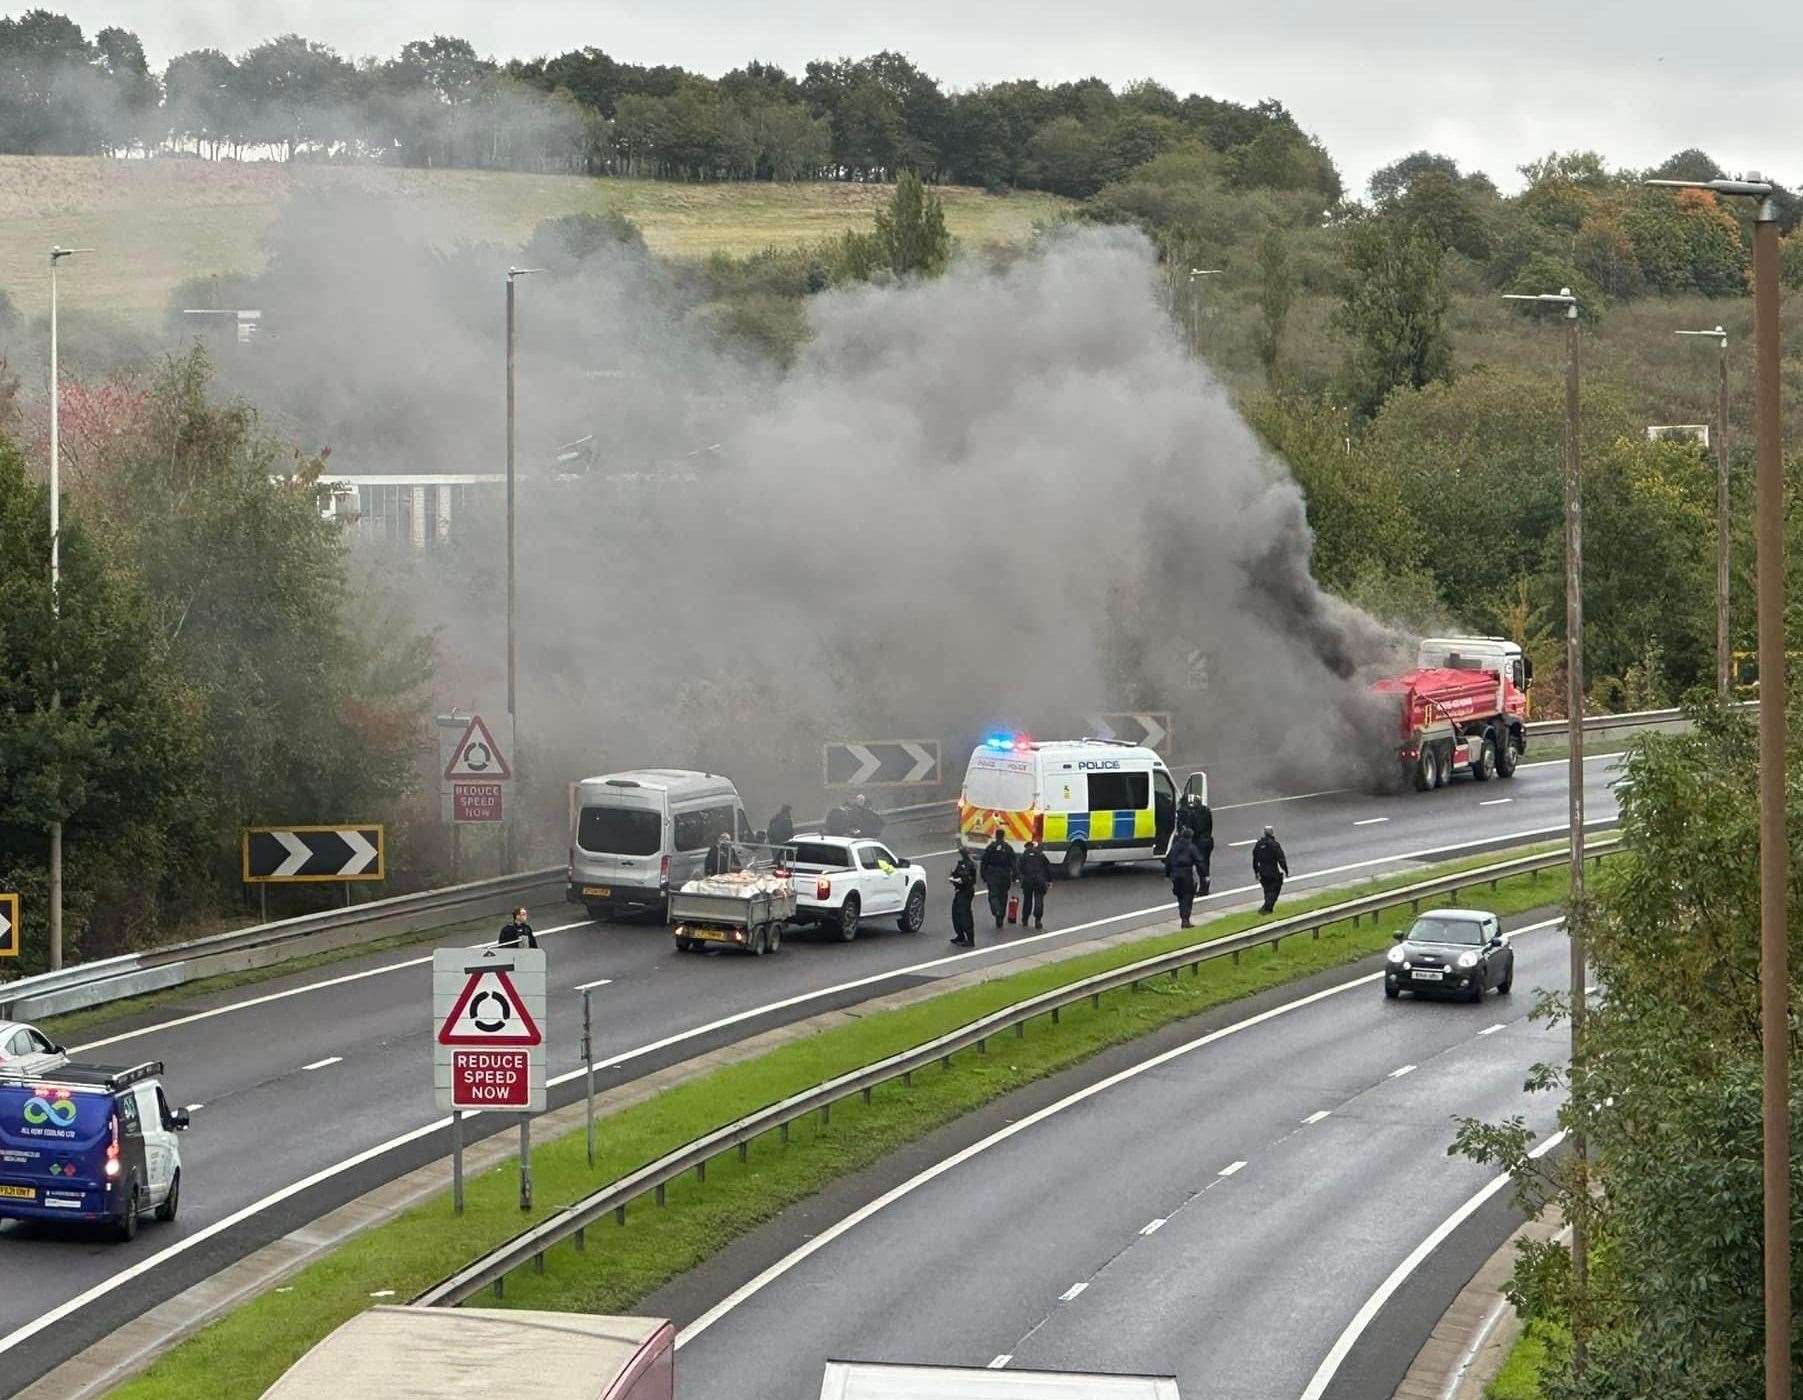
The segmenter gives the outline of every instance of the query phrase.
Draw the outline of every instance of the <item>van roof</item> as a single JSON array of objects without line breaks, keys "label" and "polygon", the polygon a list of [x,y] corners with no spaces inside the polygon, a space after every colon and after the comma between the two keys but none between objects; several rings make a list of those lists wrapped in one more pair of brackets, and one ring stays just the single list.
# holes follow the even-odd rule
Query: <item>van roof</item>
[{"label": "van roof", "polygon": [[700,786],[730,789],[734,787],[730,779],[723,776],[694,770],[653,768],[624,771],[582,779],[582,786],[612,785],[618,787],[637,787],[666,792]]},{"label": "van roof", "polygon": [[30,1072],[15,1068],[0,1069],[0,1088],[9,1084],[50,1085],[67,1088],[96,1090],[110,1093],[133,1084],[156,1078],[164,1072],[161,1061],[148,1061],[133,1065],[112,1065],[65,1063],[44,1071]]},{"label": "van roof", "polygon": [[377,1306],[355,1315],[319,1342],[263,1393],[264,1400],[307,1400],[374,1394],[400,1400],[437,1400],[504,1395],[528,1400],[587,1400],[615,1393],[610,1383],[619,1380],[670,1325],[661,1319],[508,1309]]}]

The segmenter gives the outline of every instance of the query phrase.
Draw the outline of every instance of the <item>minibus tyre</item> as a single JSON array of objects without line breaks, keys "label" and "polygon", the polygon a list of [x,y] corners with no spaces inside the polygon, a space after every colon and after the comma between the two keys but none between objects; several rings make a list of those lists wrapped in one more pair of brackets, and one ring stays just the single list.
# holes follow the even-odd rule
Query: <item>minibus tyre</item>
[{"label": "minibus tyre", "polygon": [[848,894],[839,912],[837,927],[840,940],[848,943],[855,940],[858,929],[860,913],[860,901],[856,894]]},{"label": "minibus tyre", "polygon": [[138,1227],[139,1205],[139,1186],[135,1173],[128,1183],[123,1213],[114,1226],[114,1239],[120,1243],[130,1243],[135,1239]]},{"label": "minibus tyre", "polygon": [[1074,881],[1082,878],[1087,862],[1087,850],[1083,843],[1075,842],[1070,845],[1060,868],[1063,878]]},{"label": "minibus tyre", "polygon": [[155,1218],[161,1222],[172,1222],[176,1219],[179,1207],[179,1196],[181,1181],[181,1174],[178,1167],[171,1181],[170,1187],[164,1202],[155,1208]]}]

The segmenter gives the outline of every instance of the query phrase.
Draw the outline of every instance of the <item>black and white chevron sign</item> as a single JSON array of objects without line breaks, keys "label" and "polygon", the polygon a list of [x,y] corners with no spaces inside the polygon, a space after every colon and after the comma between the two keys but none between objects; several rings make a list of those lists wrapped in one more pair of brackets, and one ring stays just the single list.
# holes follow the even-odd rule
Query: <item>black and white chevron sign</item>
[{"label": "black and white chevron sign", "polygon": [[384,828],[380,825],[352,826],[313,825],[246,829],[243,840],[243,878],[245,882],[281,883],[359,880],[378,881],[385,879]]},{"label": "black and white chevron sign", "polygon": [[1167,750],[1171,742],[1173,723],[1170,712],[1123,713],[1088,714],[1082,717],[1088,737],[1106,740],[1115,740],[1163,751]]},{"label": "black and white chevron sign", "polygon": [[823,746],[826,787],[847,787],[916,786],[936,784],[940,781],[940,743],[935,740],[894,740],[829,743]]}]

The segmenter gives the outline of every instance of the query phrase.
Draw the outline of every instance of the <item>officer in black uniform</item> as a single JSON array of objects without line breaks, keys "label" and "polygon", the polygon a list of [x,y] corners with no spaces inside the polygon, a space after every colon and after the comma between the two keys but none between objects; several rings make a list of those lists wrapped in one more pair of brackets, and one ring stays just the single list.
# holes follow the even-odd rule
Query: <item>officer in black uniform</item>
[{"label": "officer in black uniform", "polygon": [[1016,854],[1006,840],[999,825],[995,831],[992,843],[984,849],[980,865],[980,874],[987,891],[989,905],[995,920],[995,929],[1000,930],[1004,923],[1009,892],[1017,878],[1018,866]]},{"label": "officer in black uniform", "polygon": [[1192,794],[1186,802],[1181,825],[1186,827],[1197,851],[1200,874],[1200,893],[1205,896],[1210,893],[1212,855],[1215,843],[1213,834],[1214,822],[1211,808],[1200,795]]},{"label": "officer in black uniform", "polygon": [[1275,837],[1273,827],[1268,825],[1252,850],[1253,872],[1263,888],[1264,900],[1260,913],[1272,913],[1284,880],[1289,874],[1286,857],[1282,847]]},{"label": "officer in black uniform", "polygon": [[1018,870],[1022,893],[1020,920],[1023,929],[1031,918],[1036,928],[1043,929],[1044,899],[1051,880],[1052,868],[1041,846],[1029,839],[1019,860]]},{"label": "officer in black uniform", "polygon": [[1191,913],[1202,869],[1199,852],[1186,827],[1175,836],[1166,859],[1165,867],[1178,903],[1181,928],[1191,928]]},{"label": "officer in black uniform", "polygon": [[967,852],[960,850],[958,859],[949,878],[953,888],[952,915],[954,934],[949,941],[955,945],[975,947],[973,905],[978,873]]}]

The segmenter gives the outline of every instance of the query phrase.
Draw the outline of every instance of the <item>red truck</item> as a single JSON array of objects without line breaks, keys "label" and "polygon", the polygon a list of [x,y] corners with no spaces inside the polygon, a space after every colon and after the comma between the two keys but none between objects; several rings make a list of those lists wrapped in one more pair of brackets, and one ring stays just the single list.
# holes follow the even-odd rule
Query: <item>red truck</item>
[{"label": "red truck", "polygon": [[1401,778],[1422,792],[1445,784],[1456,772],[1467,771],[1477,781],[1511,777],[1526,747],[1527,692],[1533,670],[1517,644],[1499,638],[1441,637],[1421,641],[1415,669],[1376,681],[1369,688],[1374,695],[1392,698],[1396,706],[1399,741],[1397,755]]}]

